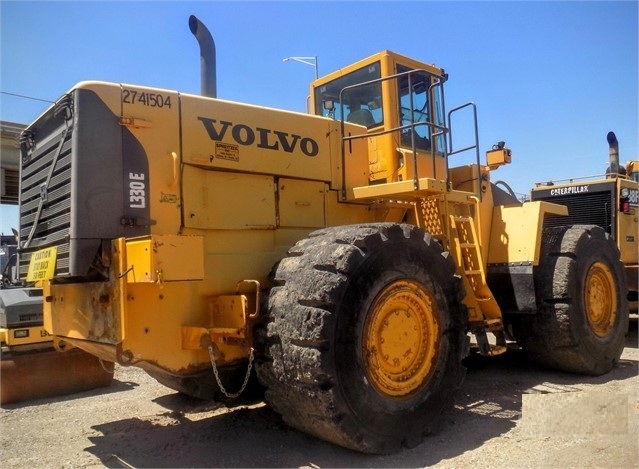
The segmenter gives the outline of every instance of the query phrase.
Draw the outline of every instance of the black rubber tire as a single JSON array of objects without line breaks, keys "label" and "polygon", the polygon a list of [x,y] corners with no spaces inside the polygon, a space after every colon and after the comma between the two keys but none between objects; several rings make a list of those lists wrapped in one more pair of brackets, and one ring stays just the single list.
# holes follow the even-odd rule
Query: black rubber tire
[{"label": "black rubber tire", "polygon": [[[431,237],[415,226],[386,223],[335,227],[317,231],[291,248],[288,257],[279,262],[272,273],[274,285],[268,297],[266,358],[256,364],[259,381],[266,387],[266,401],[291,426],[320,438],[360,452],[387,454],[422,443],[424,436],[435,430],[445,410],[452,407],[454,392],[462,382],[465,371],[461,361],[468,352],[466,331],[467,313],[462,305],[463,289],[452,259]],[[402,397],[392,397],[376,391],[366,373],[362,352],[362,331],[371,305],[382,288],[399,279],[409,279],[428,291],[436,301],[436,311],[440,334],[437,350],[429,376],[417,389]]]},{"label": "black rubber tire", "polygon": [[[537,362],[558,370],[589,375],[600,375],[609,372],[618,361],[624,347],[629,319],[628,304],[624,289],[626,284],[625,273],[616,244],[602,228],[592,225],[576,225],[548,228],[543,231],[540,264],[534,271],[537,311],[535,315],[514,318],[512,324],[515,337],[528,356]],[[617,305],[614,318],[610,320],[610,331],[597,335],[589,323],[586,311],[587,295],[586,286],[588,271],[597,264],[606,266],[613,282],[611,292]]]}]

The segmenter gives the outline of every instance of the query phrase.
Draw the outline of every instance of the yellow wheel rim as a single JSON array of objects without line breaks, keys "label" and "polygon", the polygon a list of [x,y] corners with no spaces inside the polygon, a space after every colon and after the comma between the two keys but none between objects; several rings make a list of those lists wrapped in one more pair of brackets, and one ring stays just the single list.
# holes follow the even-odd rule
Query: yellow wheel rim
[{"label": "yellow wheel rim", "polygon": [[379,393],[391,396],[405,396],[416,390],[429,378],[438,355],[440,329],[437,318],[437,303],[432,295],[415,282],[404,280],[394,282],[386,287],[376,298],[364,326],[363,341],[364,362],[368,378]]},{"label": "yellow wheel rim", "polygon": [[613,276],[609,268],[604,263],[597,262],[592,265],[588,271],[585,284],[585,304],[586,314],[589,326],[595,335],[602,338],[608,335],[614,326],[617,312],[617,302],[616,291]]}]

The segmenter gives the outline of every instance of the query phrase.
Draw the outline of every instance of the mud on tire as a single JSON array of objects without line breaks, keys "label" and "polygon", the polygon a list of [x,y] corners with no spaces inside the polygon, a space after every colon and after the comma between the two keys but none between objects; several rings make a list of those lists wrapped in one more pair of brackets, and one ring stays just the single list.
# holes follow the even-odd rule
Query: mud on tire
[{"label": "mud on tire", "polygon": [[291,248],[288,257],[280,261],[272,274],[274,285],[268,298],[266,358],[256,364],[259,380],[267,387],[266,400],[293,427],[336,444],[359,451],[386,454],[419,444],[425,435],[435,430],[443,411],[452,406],[454,391],[462,381],[464,370],[461,362],[468,349],[465,332],[466,312],[461,303],[463,288],[452,260],[430,236],[412,225],[372,224],[329,228],[317,231]]},{"label": "mud on tire", "polygon": [[621,263],[618,248],[606,232],[598,226],[582,225],[547,228],[543,233],[540,263],[534,274],[537,308],[537,315],[512,318],[513,331],[517,341],[532,359],[544,365],[564,371],[590,375],[599,375],[609,372],[618,361],[623,349],[628,328],[628,305],[626,295],[623,289],[626,285],[625,272]]}]

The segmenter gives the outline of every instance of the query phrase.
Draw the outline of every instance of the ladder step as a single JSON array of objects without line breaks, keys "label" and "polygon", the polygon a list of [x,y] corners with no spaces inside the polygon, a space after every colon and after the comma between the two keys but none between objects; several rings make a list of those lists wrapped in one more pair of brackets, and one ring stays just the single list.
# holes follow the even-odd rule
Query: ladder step
[{"label": "ladder step", "polygon": [[468,275],[479,275],[483,272],[480,270],[465,270],[465,273]]},{"label": "ladder step", "polygon": [[[462,256],[462,267],[466,277],[466,281],[474,294],[474,298],[480,311],[485,315],[496,314],[497,306],[484,277],[485,273],[481,268],[473,268],[482,265],[482,259],[480,247],[477,241],[477,235],[475,232],[475,222],[473,218],[468,216],[457,215],[451,217],[458,232],[457,246]],[[486,344],[484,352],[488,354],[494,354],[501,353],[503,349],[496,347],[494,349]]]}]

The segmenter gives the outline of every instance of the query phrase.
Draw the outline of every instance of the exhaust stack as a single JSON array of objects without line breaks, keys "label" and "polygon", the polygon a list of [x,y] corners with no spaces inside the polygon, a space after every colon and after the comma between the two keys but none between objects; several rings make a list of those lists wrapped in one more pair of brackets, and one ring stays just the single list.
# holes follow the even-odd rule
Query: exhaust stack
[{"label": "exhaust stack", "polygon": [[614,132],[610,131],[607,135],[607,139],[609,146],[609,160],[610,164],[606,173],[609,175],[625,174],[625,170],[619,166],[619,158],[618,141]]},{"label": "exhaust stack", "polygon": [[201,83],[201,93],[203,96],[217,98],[216,81],[216,57],[215,44],[211,34],[205,25],[192,14],[189,18],[189,26],[190,30],[197,40],[200,47]]}]

